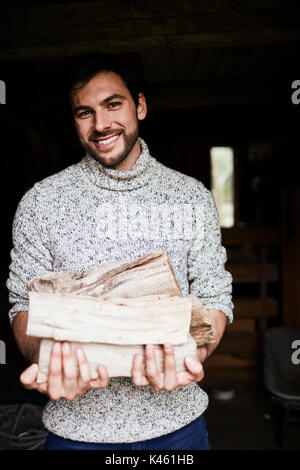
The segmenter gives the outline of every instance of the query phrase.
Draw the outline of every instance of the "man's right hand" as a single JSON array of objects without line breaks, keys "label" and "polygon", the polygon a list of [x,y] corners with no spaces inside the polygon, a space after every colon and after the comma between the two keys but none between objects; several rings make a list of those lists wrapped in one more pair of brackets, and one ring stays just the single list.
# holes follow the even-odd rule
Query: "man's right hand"
[{"label": "man's right hand", "polygon": [[38,390],[39,392],[47,394],[52,400],[57,400],[61,398],[65,398],[70,401],[81,395],[90,388],[104,388],[108,385],[109,377],[106,368],[100,365],[98,368],[98,379],[91,379],[90,369],[84,350],[79,348],[76,349],[77,367],[73,356],[70,344],[67,342],[62,343],[55,342],[52,349],[49,368],[48,382],[41,383],[37,383],[38,369],[38,364],[33,364],[24,371],[20,377],[21,382],[25,388]]}]

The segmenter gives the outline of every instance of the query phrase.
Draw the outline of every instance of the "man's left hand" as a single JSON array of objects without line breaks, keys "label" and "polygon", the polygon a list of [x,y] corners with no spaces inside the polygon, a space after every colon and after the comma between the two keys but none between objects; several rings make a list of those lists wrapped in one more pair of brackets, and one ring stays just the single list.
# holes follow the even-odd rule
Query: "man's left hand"
[{"label": "man's left hand", "polygon": [[145,350],[145,376],[143,372],[143,355],[136,355],[134,358],[132,368],[132,381],[135,386],[142,386],[151,385],[155,391],[159,391],[164,390],[171,391],[179,387],[187,385],[192,382],[198,382],[202,380],[204,376],[202,362],[206,355],[204,351],[204,358],[201,350],[201,353],[198,347],[198,357],[191,356],[185,357],[185,364],[188,371],[176,372],[176,364],[175,360],[174,349],[172,345],[167,342],[164,346],[164,371],[159,373],[153,345],[146,345]]}]

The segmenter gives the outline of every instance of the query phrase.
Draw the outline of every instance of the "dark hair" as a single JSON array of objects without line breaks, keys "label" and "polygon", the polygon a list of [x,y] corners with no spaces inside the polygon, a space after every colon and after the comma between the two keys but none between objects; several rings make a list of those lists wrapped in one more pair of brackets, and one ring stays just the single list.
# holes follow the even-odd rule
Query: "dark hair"
[{"label": "dark hair", "polygon": [[91,53],[78,56],[72,59],[67,72],[67,84],[68,95],[72,90],[76,90],[81,88],[100,72],[113,72],[117,74],[121,77],[129,91],[137,107],[138,104],[138,94],[142,91],[143,85],[141,70],[131,66],[115,56],[101,53]]}]

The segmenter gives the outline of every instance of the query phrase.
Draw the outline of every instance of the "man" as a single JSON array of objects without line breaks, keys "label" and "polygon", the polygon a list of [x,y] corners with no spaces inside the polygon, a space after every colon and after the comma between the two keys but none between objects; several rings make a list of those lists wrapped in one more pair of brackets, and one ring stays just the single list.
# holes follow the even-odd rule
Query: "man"
[{"label": "man", "polygon": [[[12,305],[10,317],[14,334],[21,351],[32,364],[20,377],[25,387],[41,391],[50,397],[43,414],[44,425],[50,431],[46,449],[210,449],[203,414],[207,406],[207,395],[197,384],[204,376],[202,364],[219,343],[228,321],[232,321],[231,276],[224,268],[226,253],[221,244],[218,215],[210,192],[197,180],[165,167],[149,154],[148,146],[139,136],[139,123],[147,114],[146,100],[132,71],[107,56],[90,55],[82,62],[72,75],[69,93],[75,128],[86,154],[80,162],[36,184],[22,198],[14,219],[10,274],[7,284]],[[55,343],[52,351],[48,383],[37,384],[39,339],[26,335],[28,305],[27,282],[49,271],[79,271],[109,261],[136,258],[158,249],[167,249],[183,294],[194,293],[199,296],[211,314],[217,342],[197,349],[197,357],[186,357],[186,372],[176,373],[173,346],[164,344],[164,372],[159,374],[152,344],[145,347],[145,375],[142,371],[144,357],[137,354],[133,361],[131,378],[110,378],[99,357],[98,379],[91,380],[89,366],[83,351],[78,349],[74,360],[68,343]],[[173,231],[170,238],[166,223],[165,212],[161,218],[157,237],[153,235],[158,226],[158,215],[166,209],[166,202],[169,209],[174,207],[173,230],[179,219],[186,221],[187,214],[191,213],[193,231]],[[140,220],[139,231],[135,224]]]}]

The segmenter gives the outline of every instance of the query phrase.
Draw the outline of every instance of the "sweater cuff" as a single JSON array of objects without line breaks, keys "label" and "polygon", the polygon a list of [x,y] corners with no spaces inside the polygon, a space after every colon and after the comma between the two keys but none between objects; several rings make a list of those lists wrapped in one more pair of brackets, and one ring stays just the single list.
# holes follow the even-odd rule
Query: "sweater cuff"
[{"label": "sweater cuff", "polygon": [[9,314],[9,319],[11,326],[15,317],[16,317],[18,313],[23,311],[27,312],[29,308],[29,303],[23,302],[25,303],[18,303],[16,304],[10,309]]},{"label": "sweater cuff", "polygon": [[206,309],[213,309],[222,311],[227,317],[227,321],[229,325],[230,324],[233,322],[233,309],[223,304],[202,304],[204,305]]}]

